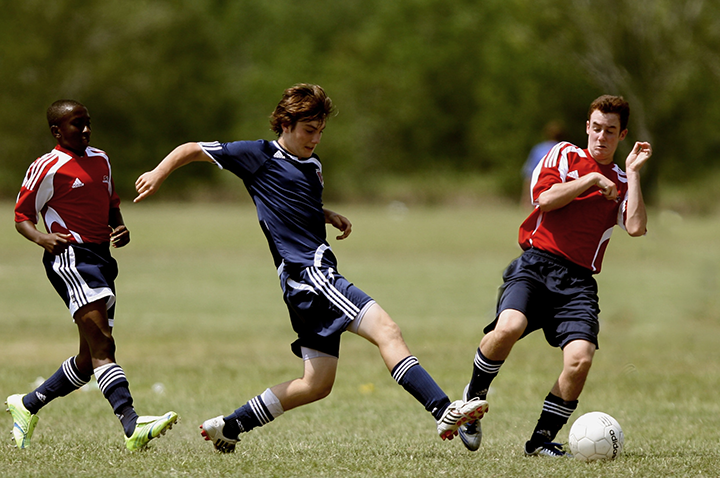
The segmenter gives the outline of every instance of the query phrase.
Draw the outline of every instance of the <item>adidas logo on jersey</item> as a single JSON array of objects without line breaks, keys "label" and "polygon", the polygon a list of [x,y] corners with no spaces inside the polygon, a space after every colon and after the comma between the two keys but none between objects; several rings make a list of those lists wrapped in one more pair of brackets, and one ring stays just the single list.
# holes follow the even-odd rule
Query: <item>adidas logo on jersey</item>
[{"label": "adidas logo on jersey", "polygon": [[77,178],[76,178],[72,186],[73,189],[78,188],[85,186],[85,184]]}]

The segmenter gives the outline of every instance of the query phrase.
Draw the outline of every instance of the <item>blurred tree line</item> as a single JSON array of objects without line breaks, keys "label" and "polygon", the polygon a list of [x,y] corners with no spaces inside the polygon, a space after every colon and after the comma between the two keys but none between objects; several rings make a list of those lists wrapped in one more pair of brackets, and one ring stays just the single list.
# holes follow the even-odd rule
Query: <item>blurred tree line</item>
[{"label": "blurred tree line", "polygon": [[[0,147],[5,158],[0,163],[0,197],[14,198],[29,162],[55,146],[45,121],[45,109],[56,99],[71,98],[87,104],[93,120],[93,145],[107,151],[113,161],[116,186],[126,201],[134,197],[133,181],[181,142],[273,138],[267,119],[285,87],[302,81],[323,84],[340,112],[330,123],[318,152],[325,163],[326,198],[347,199],[349,192],[367,198],[373,195],[373,182],[385,175],[479,174],[494,177],[501,193],[516,195],[521,184],[520,169],[532,145],[542,140],[542,129],[547,120],[561,120],[567,127],[567,139],[585,147],[585,122],[588,104],[601,93],[621,94],[631,102],[630,134],[615,159],[621,164],[635,139],[651,140],[656,153],[645,175],[646,193],[652,200],[661,182],[690,182],[719,169],[720,133],[720,2],[708,0],[333,0],[141,0],[72,2],[67,0],[0,0]],[[165,187],[179,196],[196,185],[222,189],[223,181],[215,168],[192,165],[178,172]]]}]

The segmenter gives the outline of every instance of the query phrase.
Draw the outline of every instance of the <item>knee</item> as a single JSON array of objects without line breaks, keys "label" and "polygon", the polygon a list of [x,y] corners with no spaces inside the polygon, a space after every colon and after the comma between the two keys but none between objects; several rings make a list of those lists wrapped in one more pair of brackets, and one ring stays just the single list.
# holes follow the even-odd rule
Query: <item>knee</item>
[{"label": "knee", "polygon": [[382,347],[393,346],[399,343],[404,343],[404,339],[400,327],[383,311],[379,318],[373,321],[371,327],[365,328],[362,331],[362,335],[378,346]]},{"label": "knee", "polygon": [[315,393],[315,399],[318,400],[323,399],[330,395],[331,392],[333,387],[332,384],[331,384],[323,386],[317,389]]},{"label": "knee", "polygon": [[587,377],[588,374],[592,365],[592,355],[586,354],[575,354],[572,358],[567,365],[568,373],[573,376],[582,378]]},{"label": "knee", "polygon": [[101,335],[94,338],[89,345],[90,347],[90,352],[93,358],[97,359],[114,358],[116,350],[116,345],[113,337],[111,336]]},{"label": "knee", "polygon": [[92,375],[94,369],[92,361],[92,357],[87,353],[82,353],[82,352],[77,355],[75,360],[75,364],[79,371],[84,375]]},{"label": "knee", "polygon": [[385,338],[389,341],[404,341],[400,327],[391,319],[386,321],[383,327],[383,334]]},{"label": "knee", "polygon": [[309,386],[306,392],[308,402],[311,402],[323,399],[330,395],[333,387],[333,383],[331,380],[330,382],[314,383]]},{"label": "knee", "polygon": [[497,341],[514,343],[521,337],[527,326],[527,321],[522,314],[516,315],[503,313],[497,322],[495,327],[492,332],[495,334]]}]

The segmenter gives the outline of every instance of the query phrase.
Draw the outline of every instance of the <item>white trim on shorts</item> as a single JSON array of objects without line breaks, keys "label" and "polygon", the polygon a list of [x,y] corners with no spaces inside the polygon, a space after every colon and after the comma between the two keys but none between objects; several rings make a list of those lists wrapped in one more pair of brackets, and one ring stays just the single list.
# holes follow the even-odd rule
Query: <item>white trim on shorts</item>
[{"label": "white trim on shorts", "polygon": [[[347,328],[346,330],[353,333],[358,334],[358,330],[361,322],[369,308],[376,303],[374,300],[370,300],[361,310],[356,317]],[[338,358],[334,356],[308,347],[301,346],[301,353],[303,361],[309,360],[314,358],[325,357]]]},{"label": "white trim on shorts", "polygon": [[346,330],[353,333],[357,334],[361,323],[365,315],[369,309],[373,305],[377,302],[371,299],[360,311],[352,322],[348,326]]},{"label": "white trim on shorts", "polygon": [[[109,287],[91,288],[85,281],[76,268],[75,252],[71,246],[66,251],[55,256],[52,267],[56,275],[62,279],[69,293],[69,302],[68,307],[72,318],[80,308],[84,306],[105,298],[106,309],[110,309],[115,303],[115,295]],[[108,318],[109,325],[112,327],[114,322],[113,319]]]}]

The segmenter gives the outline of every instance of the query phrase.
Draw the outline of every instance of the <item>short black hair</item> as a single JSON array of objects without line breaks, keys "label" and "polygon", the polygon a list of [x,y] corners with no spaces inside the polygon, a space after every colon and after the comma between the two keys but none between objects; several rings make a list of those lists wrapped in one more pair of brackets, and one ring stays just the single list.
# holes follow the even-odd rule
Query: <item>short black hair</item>
[{"label": "short black hair", "polygon": [[51,127],[59,124],[65,114],[69,111],[77,107],[87,108],[84,105],[77,101],[73,100],[57,100],[47,109],[47,117],[48,125]]}]

